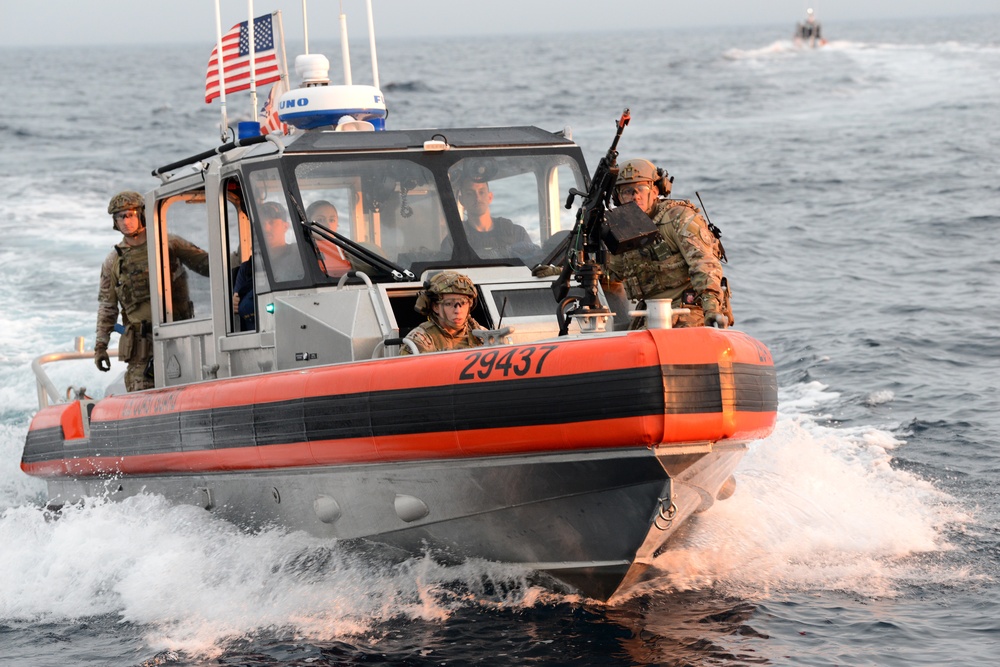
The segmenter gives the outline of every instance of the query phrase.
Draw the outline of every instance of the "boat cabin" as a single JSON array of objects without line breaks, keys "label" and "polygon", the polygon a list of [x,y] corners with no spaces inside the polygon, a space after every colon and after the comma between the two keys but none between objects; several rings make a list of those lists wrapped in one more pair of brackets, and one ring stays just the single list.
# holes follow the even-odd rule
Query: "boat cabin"
[{"label": "boat cabin", "polygon": [[[510,342],[521,343],[557,336],[558,326],[550,278],[533,278],[531,271],[574,226],[574,212],[563,207],[569,188],[586,189],[587,173],[581,149],[566,136],[533,127],[376,131],[307,130],[290,136],[274,134],[233,143],[153,171],[163,183],[147,195],[153,311],[156,387],[169,386],[219,378],[398,355],[400,338],[424,319],[413,308],[426,276],[441,269],[457,269],[471,277],[480,293],[472,314],[481,325],[494,329],[511,326]],[[168,237],[181,236],[211,254],[209,278],[181,268],[172,273]],[[491,196],[490,214],[508,233],[483,234],[473,230],[463,188],[483,190],[484,184]],[[181,320],[173,310],[172,290],[185,280],[192,304],[191,318]],[[252,289],[240,315],[232,296],[250,280]]]}]

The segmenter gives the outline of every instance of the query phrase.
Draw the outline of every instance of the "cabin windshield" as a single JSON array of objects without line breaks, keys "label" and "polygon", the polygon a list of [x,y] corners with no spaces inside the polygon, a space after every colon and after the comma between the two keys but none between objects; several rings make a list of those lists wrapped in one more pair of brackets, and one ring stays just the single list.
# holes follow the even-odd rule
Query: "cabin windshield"
[{"label": "cabin windshield", "polygon": [[[570,187],[583,188],[583,177],[577,162],[572,155],[551,152],[486,158],[481,153],[463,158],[462,154],[352,160],[307,159],[294,166],[295,185],[307,220],[319,223],[400,267],[418,272],[428,267],[462,266],[492,264],[534,266],[561,237],[559,232],[572,228],[574,214],[562,206]],[[321,270],[334,279],[352,267],[379,274],[377,270],[330,241],[317,237],[315,244]]]}]

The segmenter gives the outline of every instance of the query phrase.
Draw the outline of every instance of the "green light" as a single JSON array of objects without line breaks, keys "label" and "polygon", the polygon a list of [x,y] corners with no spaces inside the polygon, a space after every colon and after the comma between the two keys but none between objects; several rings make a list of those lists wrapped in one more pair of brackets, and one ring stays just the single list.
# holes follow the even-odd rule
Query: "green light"
[{"label": "green light", "polygon": [[274,312],[274,304],[272,303],[268,303],[265,308],[266,312],[273,314]]}]

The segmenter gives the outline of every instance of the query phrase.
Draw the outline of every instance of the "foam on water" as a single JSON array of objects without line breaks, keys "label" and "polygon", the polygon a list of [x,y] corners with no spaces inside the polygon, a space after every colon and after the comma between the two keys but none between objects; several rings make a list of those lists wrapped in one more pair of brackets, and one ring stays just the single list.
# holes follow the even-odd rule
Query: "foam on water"
[{"label": "foam on water", "polygon": [[[362,557],[328,541],[274,528],[250,535],[198,508],[168,505],[162,497],[141,495],[116,504],[93,498],[83,506],[65,507],[57,517],[32,505],[9,508],[0,515],[0,539],[6,546],[1,559],[4,570],[18,575],[0,580],[0,618],[42,621],[64,621],[110,614],[145,628],[147,645],[157,650],[175,650],[194,655],[213,655],[230,639],[264,631],[298,637],[329,640],[357,636],[392,618],[442,620],[459,606],[487,599],[492,607],[531,604],[548,594],[528,586],[523,569],[478,561],[447,569],[424,557],[399,564],[380,563],[369,554]],[[490,596],[483,592],[489,582]]]},{"label": "foam on water", "polygon": [[[0,423],[0,461],[3,465],[0,469],[0,512],[12,507],[17,507],[26,503],[34,505],[42,501],[45,493],[45,484],[41,481],[23,474],[18,467],[25,435],[28,431],[26,418],[22,423],[14,423],[4,422]],[[0,525],[5,524],[5,519],[0,518]],[[4,395],[0,392],[0,401]]]},{"label": "foam on water", "polygon": [[894,596],[903,584],[915,581],[942,581],[969,574],[964,571],[939,571],[912,556],[951,549],[945,529],[970,520],[954,500],[923,479],[891,466],[892,451],[907,444],[890,434],[891,424],[838,429],[826,423],[830,415],[810,412],[839,398],[818,382],[796,385],[781,392],[780,416],[774,434],[752,444],[738,471],[736,494],[695,518],[656,564],[664,576],[652,585],[659,590],[683,590],[716,586],[731,594],[753,599],[783,591],[834,590],[874,597]]},{"label": "foam on water", "polygon": [[774,41],[766,46],[752,49],[731,48],[724,52],[724,58],[731,60],[750,60],[787,55],[797,57],[806,57],[812,54],[819,54],[837,51],[850,51],[871,48],[890,48],[896,46],[891,44],[881,45],[875,45],[845,40],[831,40],[821,47],[815,48],[798,45],[791,39],[783,39]]}]

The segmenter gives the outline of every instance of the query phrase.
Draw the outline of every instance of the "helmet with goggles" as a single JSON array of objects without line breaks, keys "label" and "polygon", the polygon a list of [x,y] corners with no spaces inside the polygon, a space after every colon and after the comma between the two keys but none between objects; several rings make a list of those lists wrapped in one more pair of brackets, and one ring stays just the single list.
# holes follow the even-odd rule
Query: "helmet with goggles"
[{"label": "helmet with goggles", "polygon": [[673,178],[663,169],[655,166],[651,161],[644,159],[630,159],[621,164],[616,184],[616,190],[630,184],[648,182],[658,190],[658,196],[664,197],[669,195],[672,187]]},{"label": "helmet with goggles", "polygon": [[144,198],[140,193],[133,191],[122,191],[112,197],[108,206],[108,213],[112,215],[113,219],[113,229],[117,230],[117,214],[126,211],[135,210],[141,222],[144,224]]},{"label": "helmet with goggles", "polygon": [[470,278],[460,273],[453,271],[443,271],[431,277],[425,284],[425,289],[419,292],[415,308],[417,312],[426,315],[430,313],[431,305],[441,300],[444,295],[451,294],[466,296],[471,299],[474,307],[477,296],[476,287]]}]

